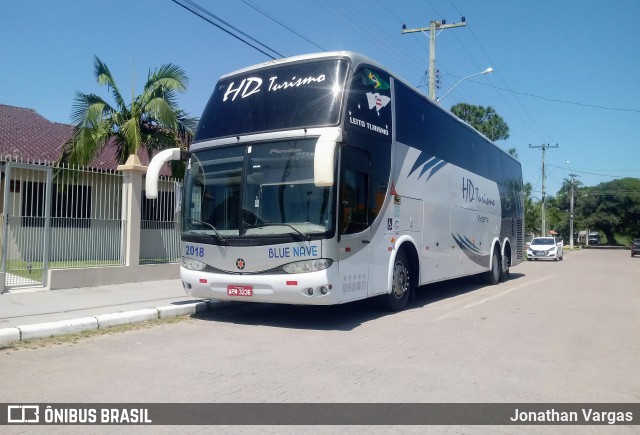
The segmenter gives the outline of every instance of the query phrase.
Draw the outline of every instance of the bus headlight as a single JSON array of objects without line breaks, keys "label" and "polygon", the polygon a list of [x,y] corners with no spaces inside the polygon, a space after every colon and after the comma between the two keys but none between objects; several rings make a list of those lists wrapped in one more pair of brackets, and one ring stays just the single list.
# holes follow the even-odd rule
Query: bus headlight
[{"label": "bus headlight", "polygon": [[314,272],[326,269],[330,267],[333,261],[329,259],[315,259],[313,260],[307,260],[283,265],[282,268],[286,273],[293,274]]},{"label": "bus headlight", "polygon": [[206,266],[206,264],[200,261],[190,258],[183,257],[182,260],[182,266],[187,269],[196,271],[200,271],[204,269]]}]

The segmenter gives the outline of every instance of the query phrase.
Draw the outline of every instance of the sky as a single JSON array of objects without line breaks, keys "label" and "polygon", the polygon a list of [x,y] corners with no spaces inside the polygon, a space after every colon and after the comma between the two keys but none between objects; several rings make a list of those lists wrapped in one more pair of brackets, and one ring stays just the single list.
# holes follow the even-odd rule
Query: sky
[{"label": "sky", "polygon": [[109,66],[123,95],[140,92],[149,71],[171,62],[183,68],[189,78],[188,90],[178,97],[179,106],[191,115],[199,118],[219,76],[276,57],[346,49],[359,52],[377,60],[395,74],[427,93],[425,77],[429,56],[429,37],[422,33],[401,34],[402,24],[410,28],[428,27],[431,20],[458,23],[464,15],[466,26],[443,30],[437,35],[436,62],[442,81],[436,96],[442,96],[463,78],[492,66],[494,73],[465,79],[441,100],[445,110],[460,102],[491,107],[509,124],[510,138],[496,142],[503,149],[515,148],[523,168],[523,181],[532,183],[534,199],[542,197],[542,144],[559,147],[546,149],[546,195],[554,196],[571,173],[587,187],[618,178],[640,176],[640,32],[635,21],[640,15],[640,0],[393,0],[175,0],[182,3],[191,1],[238,30],[229,30],[262,50],[257,50],[170,0],[0,0],[0,104],[29,108],[54,122],[69,123],[75,92],[96,93],[111,102],[105,88],[98,86],[93,75],[93,56],[97,56]]}]

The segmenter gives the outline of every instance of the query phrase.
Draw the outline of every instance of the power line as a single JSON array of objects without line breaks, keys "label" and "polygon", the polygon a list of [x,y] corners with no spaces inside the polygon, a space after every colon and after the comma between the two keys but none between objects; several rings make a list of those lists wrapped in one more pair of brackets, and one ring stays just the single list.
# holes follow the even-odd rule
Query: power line
[{"label": "power line", "polygon": [[[402,45],[398,46],[392,46],[388,42],[392,38],[386,38],[380,33],[383,32],[389,34],[384,27],[379,29],[372,29],[370,25],[370,19],[357,8],[355,8],[347,2],[339,2],[335,4],[331,4],[328,2],[317,2],[316,5],[343,23],[356,35],[363,38],[369,44],[374,44],[381,51],[385,52],[399,64],[405,65],[407,70],[416,71],[416,66],[418,63],[415,58],[415,54],[410,51],[405,49]],[[420,66],[418,70],[420,75],[424,71],[424,67]]]},{"label": "power line", "polygon": [[[475,33],[472,26],[469,26],[469,31],[488,60],[489,60],[490,64],[496,68],[497,75],[506,87],[510,89],[510,87],[503,75],[502,75],[499,67],[488,54],[480,40]],[[518,98],[513,97],[524,113],[529,118],[531,122],[543,136],[550,137],[537,123],[535,119],[527,110]],[[530,124],[521,117],[518,111],[514,110],[510,103],[500,94],[500,96],[505,102],[528,127]],[[462,13],[453,2],[452,0],[448,1],[461,15]],[[487,81],[491,82],[490,77]]]},{"label": "power line", "polygon": [[[573,168],[571,168],[572,171],[590,175],[606,177],[615,178],[627,178],[617,175],[611,175],[599,173],[590,172]],[[566,167],[549,164],[546,165],[549,166],[556,168],[563,169],[567,169]],[[636,172],[633,170],[629,170],[629,172]]]},{"label": "power line", "polygon": [[[516,110],[511,104],[501,93],[497,93],[504,102],[512,111],[527,127],[533,131],[537,129],[537,131],[546,137],[550,137],[548,133],[543,130],[537,123],[534,118],[517,98],[514,98],[522,110]],[[509,87],[505,79],[500,72],[500,68],[496,64],[489,55],[473,30],[472,26],[468,26],[472,36],[492,66],[496,67],[498,76],[507,87]],[[469,52],[459,37],[454,34],[456,39],[468,56],[478,68],[481,68],[472,53]],[[450,0],[449,1],[452,7],[462,16],[464,15],[456,5]],[[426,1],[428,5],[438,14],[443,15],[427,0]],[[530,122],[523,118],[521,111],[529,118]],[[491,78],[486,79],[491,82]],[[440,64],[439,68],[443,69]]]},{"label": "power line", "polygon": [[536,98],[551,102],[555,102],[574,105],[585,107],[597,108],[597,109],[617,111],[631,112],[640,113],[640,109],[619,108],[617,107],[596,105],[587,103],[583,103],[559,99],[556,99],[537,95],[513,90],[509,88],[507,89],[494,85],[471,80],[475,83],[491,87],[497,89],[515,94]]},{"label": "power line", "polygon": [[220,23],[240,34],[275,54],[281,58],[285,56],[263,43],[250,36],[237,28],[218,17],[214,14],[190,0],[181,0],[188,4],[188,6],[177,0],[171,0],[171,1],[218,28],[228,34],[246,44],[270,58],[275,60],[277,58],[244,39],[231,31],[223,27]]},{"label": "power line", "polygon": [[288,30],[297,36],[301,38],[323,51],[328,51],[328,50],[319,45],[314,41],[302,34],[297,31],[281,21],[269,14],[265,11],[254,4],[247,0],[241,0],[243,3],[252,8],[271,20]]},{"label": "power line", "polygon": [[590,171],[601,171],[610,172],[608,171],[615,172],[640,172],[640,169],[602,169],[584,168],[575,168],[576,170],[581,169],[579,170]]},{"label": "power line", "polygon": [[[420,71],[418,74],[420,78],[415,86],[418,88],[424,88],[428,83],[428,72],[425,70],[423,65],[418,59],[412,51],[407,48],[404,44],[400,44],[387,52],[392,58],[400,59],[396,56],[402,55],[403,58],[411,62],[412,72],[416,71],[413,67],[417,65]],[[381,8],[382,8],[401,25],[406,23],[407,21],[400,18],[380,0],[375,0]],[[420,49],[423,50],[423,45],[420,41],[422,36],[415,33],[413,34],[413,41],[420,45]],[[366,23],[367,17],[357,8],[356,12],[361,15]],[[378,30],[384,31],[390,37],[396,36],[385,30],[386,26]],[[444,72],[449,73],[443,66],[439,65],[439,69]],[[408,63],[400,61],[399,63],[403,63],[408,66]],[[428,42],[428,36],[425,32],[426,40]]]},{"label": "power line", "polygon": [[428,29],[429,33],[430,44],[429,53],[429,99],[433,101],[440,102],[436,97],[436,65],[435,60],[436,38],[436,32],[437,30],[441,31],[447,29],[467,26],[464,17],[462,17],[462,21],[458,23],[448,24],[443,20],[441,21],[437,21],[431,20],[428,28],[424,27],[411,29],[407,29],[403,23],[401,34],[421,32],[425,34]]}]

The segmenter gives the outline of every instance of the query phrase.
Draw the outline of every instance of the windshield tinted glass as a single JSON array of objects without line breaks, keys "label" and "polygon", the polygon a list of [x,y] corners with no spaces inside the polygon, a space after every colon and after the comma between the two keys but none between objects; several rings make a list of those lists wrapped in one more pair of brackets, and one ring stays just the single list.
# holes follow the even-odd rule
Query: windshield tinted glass
[{"label": "windshield tinted glass", "polygon": [[555,243],[554,239],[546,238],[535,238],[537,239],[533,239],[532,244],[537,245],[554,245]]},{"label": "windshield tinted glass", "polygon": [[245,147],[218,148],[192,153],[185,181],[185,200],[183,230],[185,235],[209,235],[219,240],[220,236],[231,239],[238,239],[269,236],[282,236],[298,238],[323,234],[331,230],[333,225],[333,189],[329,187],[316,187],[313,180],[314,156],[316,138],[249,145]]},{"label": "windshield tinted glass", "polygon": [[[306,233],[325,232],[331,227],[331,220],[329,214],[332,188],[324,187],[316,187],[313,181],[315,140],[299,140],[253,146],[248,156],[247,174],[244,191],[242,208],[246,234],[256,234],[292,232],[287,228],[275,224],[287,223]],[[264,227],[264,225],[276,225]]]},{"label": "windshield tinted glass", "polygon": [[348,70],[348,63],[343,60],[332,60],[312,61],[281,65],[224,78],[218,82],[202,116],[196,132],[195,141],[259,132],[288,129],[335,125],[339,123],[343,90]]},{"label": "windshield tinted glass", "polygon": [[207,234],[215,236],[214,229],[223,235],[231,236],[239,234],[239,211],[241,181],[245,151],[245,147],[235,147],[231,148],[221,148],[198,152],[191,154],[187,171],[185,175],[185,197],[183,211],[183,231],[188,234]]}]

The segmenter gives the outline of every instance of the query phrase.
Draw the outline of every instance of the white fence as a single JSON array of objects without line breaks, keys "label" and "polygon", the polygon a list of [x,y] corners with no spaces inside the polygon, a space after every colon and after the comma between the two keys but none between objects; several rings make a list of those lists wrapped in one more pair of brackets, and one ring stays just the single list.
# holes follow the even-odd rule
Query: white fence
[{"label": "white fence", "polygon": [[[124,178],[122,172],[27,162],[8,161],[3,164],[1,194],[2,212],[1,216],[2,264],[6,287],[44,286],[48,269],[84,268],[125,265],[127,244],[131,242],[126,230],[128,213],[123,202]],[[175,212],[176,180],[163,179],[159,186],[161,192],[159,201],[147,201],[142,195],[139,254],[140,264],[178,262],[180,257],[179,221]]]},{"label": "white fence", "polygon": [[180,240],[179,233],[180,225],[178,209],[181,185],[177,180],[165,177],[160,179],[158,186],[158,199],[153,201],[143,198],[141,219],[140,264],[154,264],[180,261]]}]

